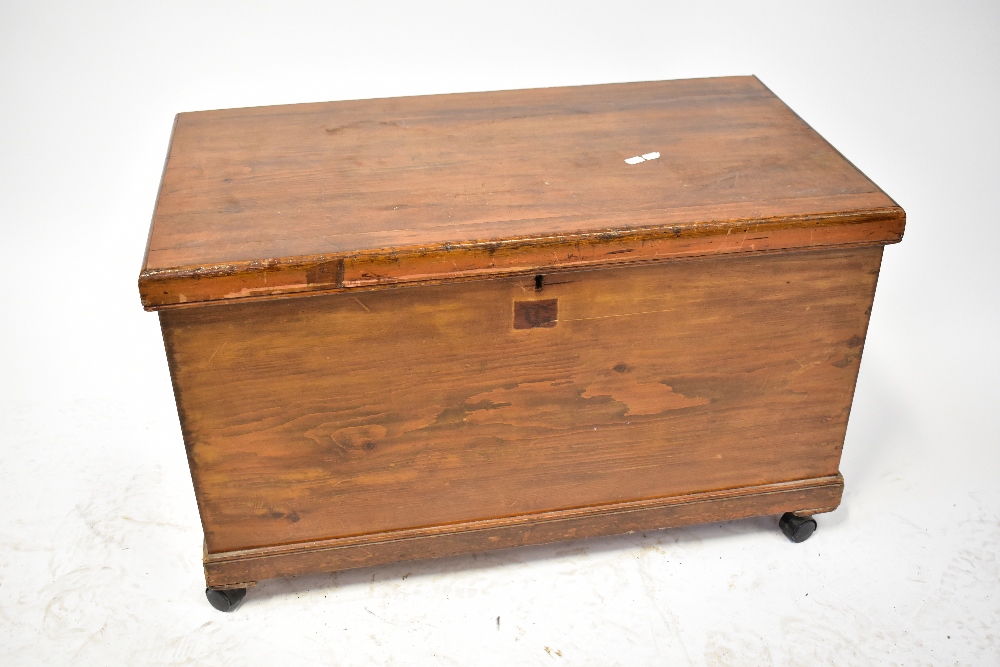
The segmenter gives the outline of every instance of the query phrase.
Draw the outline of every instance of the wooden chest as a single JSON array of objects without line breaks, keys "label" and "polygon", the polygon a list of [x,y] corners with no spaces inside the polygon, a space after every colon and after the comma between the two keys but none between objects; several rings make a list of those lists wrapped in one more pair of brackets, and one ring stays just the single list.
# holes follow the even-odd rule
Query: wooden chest
[{"label": "wooden chest", "polygon": [[205,576],[212,591],[239,589],[264,578],[756,515],[825,512],[839,505],[843,483],[838,467],[884,245],[902,239],[905,212],[752,76],[356,101],[186,113],[176,119],[139,285],[145,309],[158,311],[205,538]]}]

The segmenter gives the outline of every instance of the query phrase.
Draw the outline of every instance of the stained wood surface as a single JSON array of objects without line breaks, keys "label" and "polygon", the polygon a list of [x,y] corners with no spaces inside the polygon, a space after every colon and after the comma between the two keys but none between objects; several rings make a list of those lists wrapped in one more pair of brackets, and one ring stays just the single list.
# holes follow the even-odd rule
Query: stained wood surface
[{"label": "stained wood surface", "polygon": [[[881,257],[881,247],[716,257],[543,277],[541,291],[533,278],[517,278],[161,311],[161,320],[209,554],[692,494],[836,475]],[[514,327],[520,302],[548,302],[520,319],[531,326]]]},{"label": "stained wood surface", "polygon": [[833,509],[840,503],[844,480],[838,476],[670,497],[648,501],[613,504],[500,519],[462,523],[273,547],[267,547],[205,555],[204,563],[207,585],[214,587],[244,587],[263,579],[315,572],[329,572],[415,559],[435,558],[473,552],[648,530],[706,522],[725,521],[755,516],[780,514],[803,507]]},{"label": "stained wood surface", "polygon": [[[149,309],[203,302],[525,273],[536,270],[791,248],[896,242],[903,235],[904,212],[754,77],[723,78],[368,100],[188,113],[177,117],[140,281],[143,303]],[[630,166],[624,159],[656,150],[661,157]]]}]

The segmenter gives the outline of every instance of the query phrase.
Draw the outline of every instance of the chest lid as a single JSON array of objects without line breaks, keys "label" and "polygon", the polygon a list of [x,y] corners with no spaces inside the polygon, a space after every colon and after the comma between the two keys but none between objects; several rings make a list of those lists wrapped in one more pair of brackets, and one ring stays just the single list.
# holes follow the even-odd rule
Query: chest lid
[{"label": "chest lid", "polygon": [[901,208],[797,116],[755,77],[721,78],[395,98],[182,113],[176,119],[139,283],[143,305],[151,310],[188,304],[481,278],[726,253],[893,243],[902,237],[905,215]]}]

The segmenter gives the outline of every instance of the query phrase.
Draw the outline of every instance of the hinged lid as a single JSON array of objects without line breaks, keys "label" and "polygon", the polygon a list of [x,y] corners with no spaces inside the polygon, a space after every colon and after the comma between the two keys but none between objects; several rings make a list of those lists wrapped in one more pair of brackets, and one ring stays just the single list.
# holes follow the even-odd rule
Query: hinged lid
[{"label": "hinged lid", "polygon": [[366,100],[185,113],[177,116],[139,284],[143,305],[150,309],[187,304],[516,274],[724,253],[897,242],[903,234],[905,212],[752,76]]}]

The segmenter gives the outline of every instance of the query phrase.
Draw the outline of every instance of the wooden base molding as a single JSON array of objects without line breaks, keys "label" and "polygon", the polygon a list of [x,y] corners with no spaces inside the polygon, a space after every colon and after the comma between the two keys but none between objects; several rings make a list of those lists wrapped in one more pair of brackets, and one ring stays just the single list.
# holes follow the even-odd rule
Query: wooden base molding
[{"label": "wooden base molding", "polygon": [[830,512],[840,504],[844,479],[838,474],[833,476],[678,496],[562,510],[526,515],[378,533],[295,544],[205,554],[204,561],[207,584],[213,588],[245,587],[259,580],[311,572],[348,570],[400,561],[444,557],[474,552],[709,522],[722,521],[794,511],[804,507],[821,507]]}]

